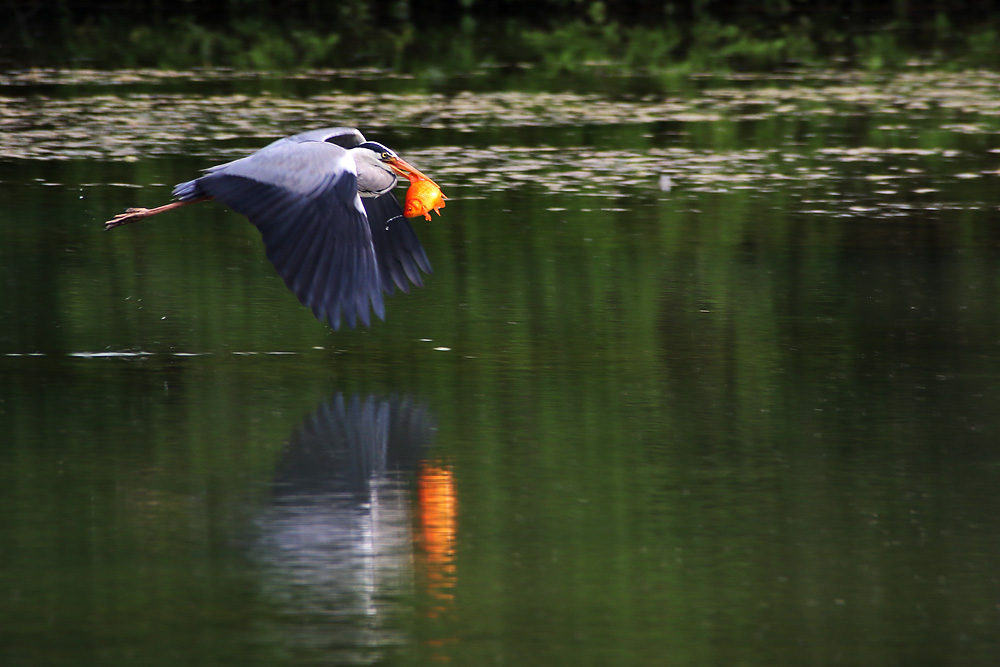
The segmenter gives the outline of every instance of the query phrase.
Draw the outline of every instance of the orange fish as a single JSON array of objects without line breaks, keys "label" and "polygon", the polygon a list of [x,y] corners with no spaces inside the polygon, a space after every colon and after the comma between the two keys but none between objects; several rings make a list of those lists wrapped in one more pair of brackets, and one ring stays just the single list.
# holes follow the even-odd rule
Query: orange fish
[{"label": "orange fish", "polygon": [[410,175],[411,184],[407,191],[404,208],[404,216],[409,218],[424,215],[426,220],[431,220],[430,211],[434,210],[440,217],[440,209],[445,207],[445,197],[437,184],[428,179],[423,179]]}]

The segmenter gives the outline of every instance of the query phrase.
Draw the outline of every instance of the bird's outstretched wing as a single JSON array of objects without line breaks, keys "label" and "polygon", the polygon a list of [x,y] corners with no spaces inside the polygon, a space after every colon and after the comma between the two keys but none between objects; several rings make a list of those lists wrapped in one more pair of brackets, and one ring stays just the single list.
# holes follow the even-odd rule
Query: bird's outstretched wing
[{"label": "bird's outstretched wing", "polygon": [[[357,192],[356,164],[345,148],[322,138],[332,130],[318,130],[277,141],[245,158],[210,168],[203,177],[175,186],[174,196],[182,201],[211,196],[249,218],[262,234],[268,257],[293,293],[320,318],[337,330],[342,316],[352,328],[358,319],[367,326],[370,322],[370,308],[383,319],[382,281],[366,213]],[[361,133],[352,130],[346,134],[333,134],[353,142]]]},{"label": "bird's outstretched wing", "polygon": [[382,289],[390,296],[393,292],[393,284],[406,294],[409,290],[407,279],[418,287],[422,287],[421,271],[430,274],[432,270],[428,259],[412,227],[403,215],[403,211],[394,195],[390,192],[375,198],[361,198],[366,211],[382,283]]},{"label": "bird's outstretched wing", "polygon": [[361,132],[355,128],[341,127],[333,127],[311,130],[278,139],[261,150],[265,150],[273,146],[290,143],[323,142],[334,144],[346,148],[351,148],[365,142],[365,138]]},{"label": "bird's outstretched wing", "polygon": [[[367,197],[361,198],[367,215],[383,289],[386,294],[392,295],[395,286],[405,293],[409,291],[409,282],[418,287],[423,287],[420,271],[430,274],[432,270],[430,263],[412,227],[405,217],[396,197],[390,192],[374,198]],[[334,127],[308,131],[280,139],[274,143],[299,143],[309,141],[322,141],[350,148],[365,142],[365,138],[358,129],[343,127]]]}]

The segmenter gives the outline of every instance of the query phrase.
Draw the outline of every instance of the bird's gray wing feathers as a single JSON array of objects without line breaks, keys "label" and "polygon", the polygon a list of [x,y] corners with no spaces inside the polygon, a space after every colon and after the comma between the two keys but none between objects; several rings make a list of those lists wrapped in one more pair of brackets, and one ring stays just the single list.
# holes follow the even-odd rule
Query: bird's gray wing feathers
[{"label": "bird's gray wing feathers", "polygon": [[390,192],[375,198],[362,198],[362,202],[366,210],[383,289],[390,296],[393,292],[393,284],[405,293],[410,289],[407,279],[418,287],[422,287],[422,281],[419,270],[429,274],[432,270],[428,259],[412,227],[403,216],[403,211],[394,195]]},{"label": "bird's gray wing feathers", "polygon": [[323,142],[334,144],[346,148],[351,148],[365,142],[363,134],[355,128],[341,127],[335,127],[312,130],[279,139],[266,147],[288,143]]},{"label": "bird's gray wing feathers", "polygon": [[[204,170],[206,174],[222,171],[231,171],[236,164],[241,169],[253,168],[246,163],[266,170],[265,164],[281,168],[280,161],[296,154],[295,145],[308,143],[327,144],[344,148],[351,148],[365,141],[364,137],[360,131],[354,128],[339,127],[312,130],[279,139],[265,146],[256,152],[244,158],[210,167]],[[206,196],[207,193],[198,190],[200,178],[176,185],[172,195],[179,200],[186,201]],[[321,153],[327,156],[332,153]],[[261,156],[267,157],[265,162]],[[303,152],[302,156],[309,155]]]},{"label": "bird's gray wing feathers", "polygon": [[320,318],[337,330],[342,316],[352,328],[359,318],[366,326],[370,324],[370,306],[380,318],[384,317],[381,279],[366,215],[357,192],[357,180],[355,162],[344,148],[323,141],[289,142],[274,143],[248,157],[213,168],[200,178],[177,186],[173,194],[182,200],[204,196],[213,197],[249,218],[262,234],[268,257],[293,293]]}]

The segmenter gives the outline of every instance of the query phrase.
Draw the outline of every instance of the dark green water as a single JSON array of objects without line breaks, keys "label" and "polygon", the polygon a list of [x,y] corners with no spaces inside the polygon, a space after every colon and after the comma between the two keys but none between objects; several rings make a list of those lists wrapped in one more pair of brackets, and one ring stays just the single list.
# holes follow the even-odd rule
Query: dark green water
[{"label": "dark green water", "polygon": [[[872,82],[852,75],[688,81],[678,91],[638,79],[636,97],[595,84],[576,93],[436,93],[413,83],[405,98],[379,97],[387,84],[358,78],[346,92],[319,79],[291,92],[262,85],[239,99],[212,96],[213,81],[168,82],[9,81],[0,108],[8,128],[0,142],[0,661],[4,665],[348,664],[567,665],[993,665],[1000,656],[1000,250],[996,85],[979,75],[906,75]],[[296,302],[267,263],[253,227],[218,205],[202,205],[108,233],[99,224],[126,206],[165,203],[171,184],[298,129],[342,123],[360,125],[440,182],[451,199],[442,217],[417,228],[435,270],[423,289],[389,299],[386,320],[367,330],[331,332]]]}]

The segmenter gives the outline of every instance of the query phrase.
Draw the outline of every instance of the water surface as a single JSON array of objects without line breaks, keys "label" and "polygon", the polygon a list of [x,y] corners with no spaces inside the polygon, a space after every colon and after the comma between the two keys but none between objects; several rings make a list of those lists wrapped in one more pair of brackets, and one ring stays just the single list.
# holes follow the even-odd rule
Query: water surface
[{"label": "water surface", "polygon": [[[1000,454],[1000,254],[996,75],[914,72],[875,78],[852,73],[553,83],[491,77],[446,83],[338,73],[266,80],[215,73],[34,73],[5,75],[0,142],[0,531],[0,656],[5,664],[665,664],[994,664],[1000,653]],[[441,218],[417,227],[435,271],[422,289],[388,299],[386,320],[366,330],[333,332],[297,303],[268,264],[254,228],[219,205],[201,205],[105,234],[100,223],[126,206],[165,203],[172,184],[296,130],[356,124],[437,179],[451,198]]]}]

